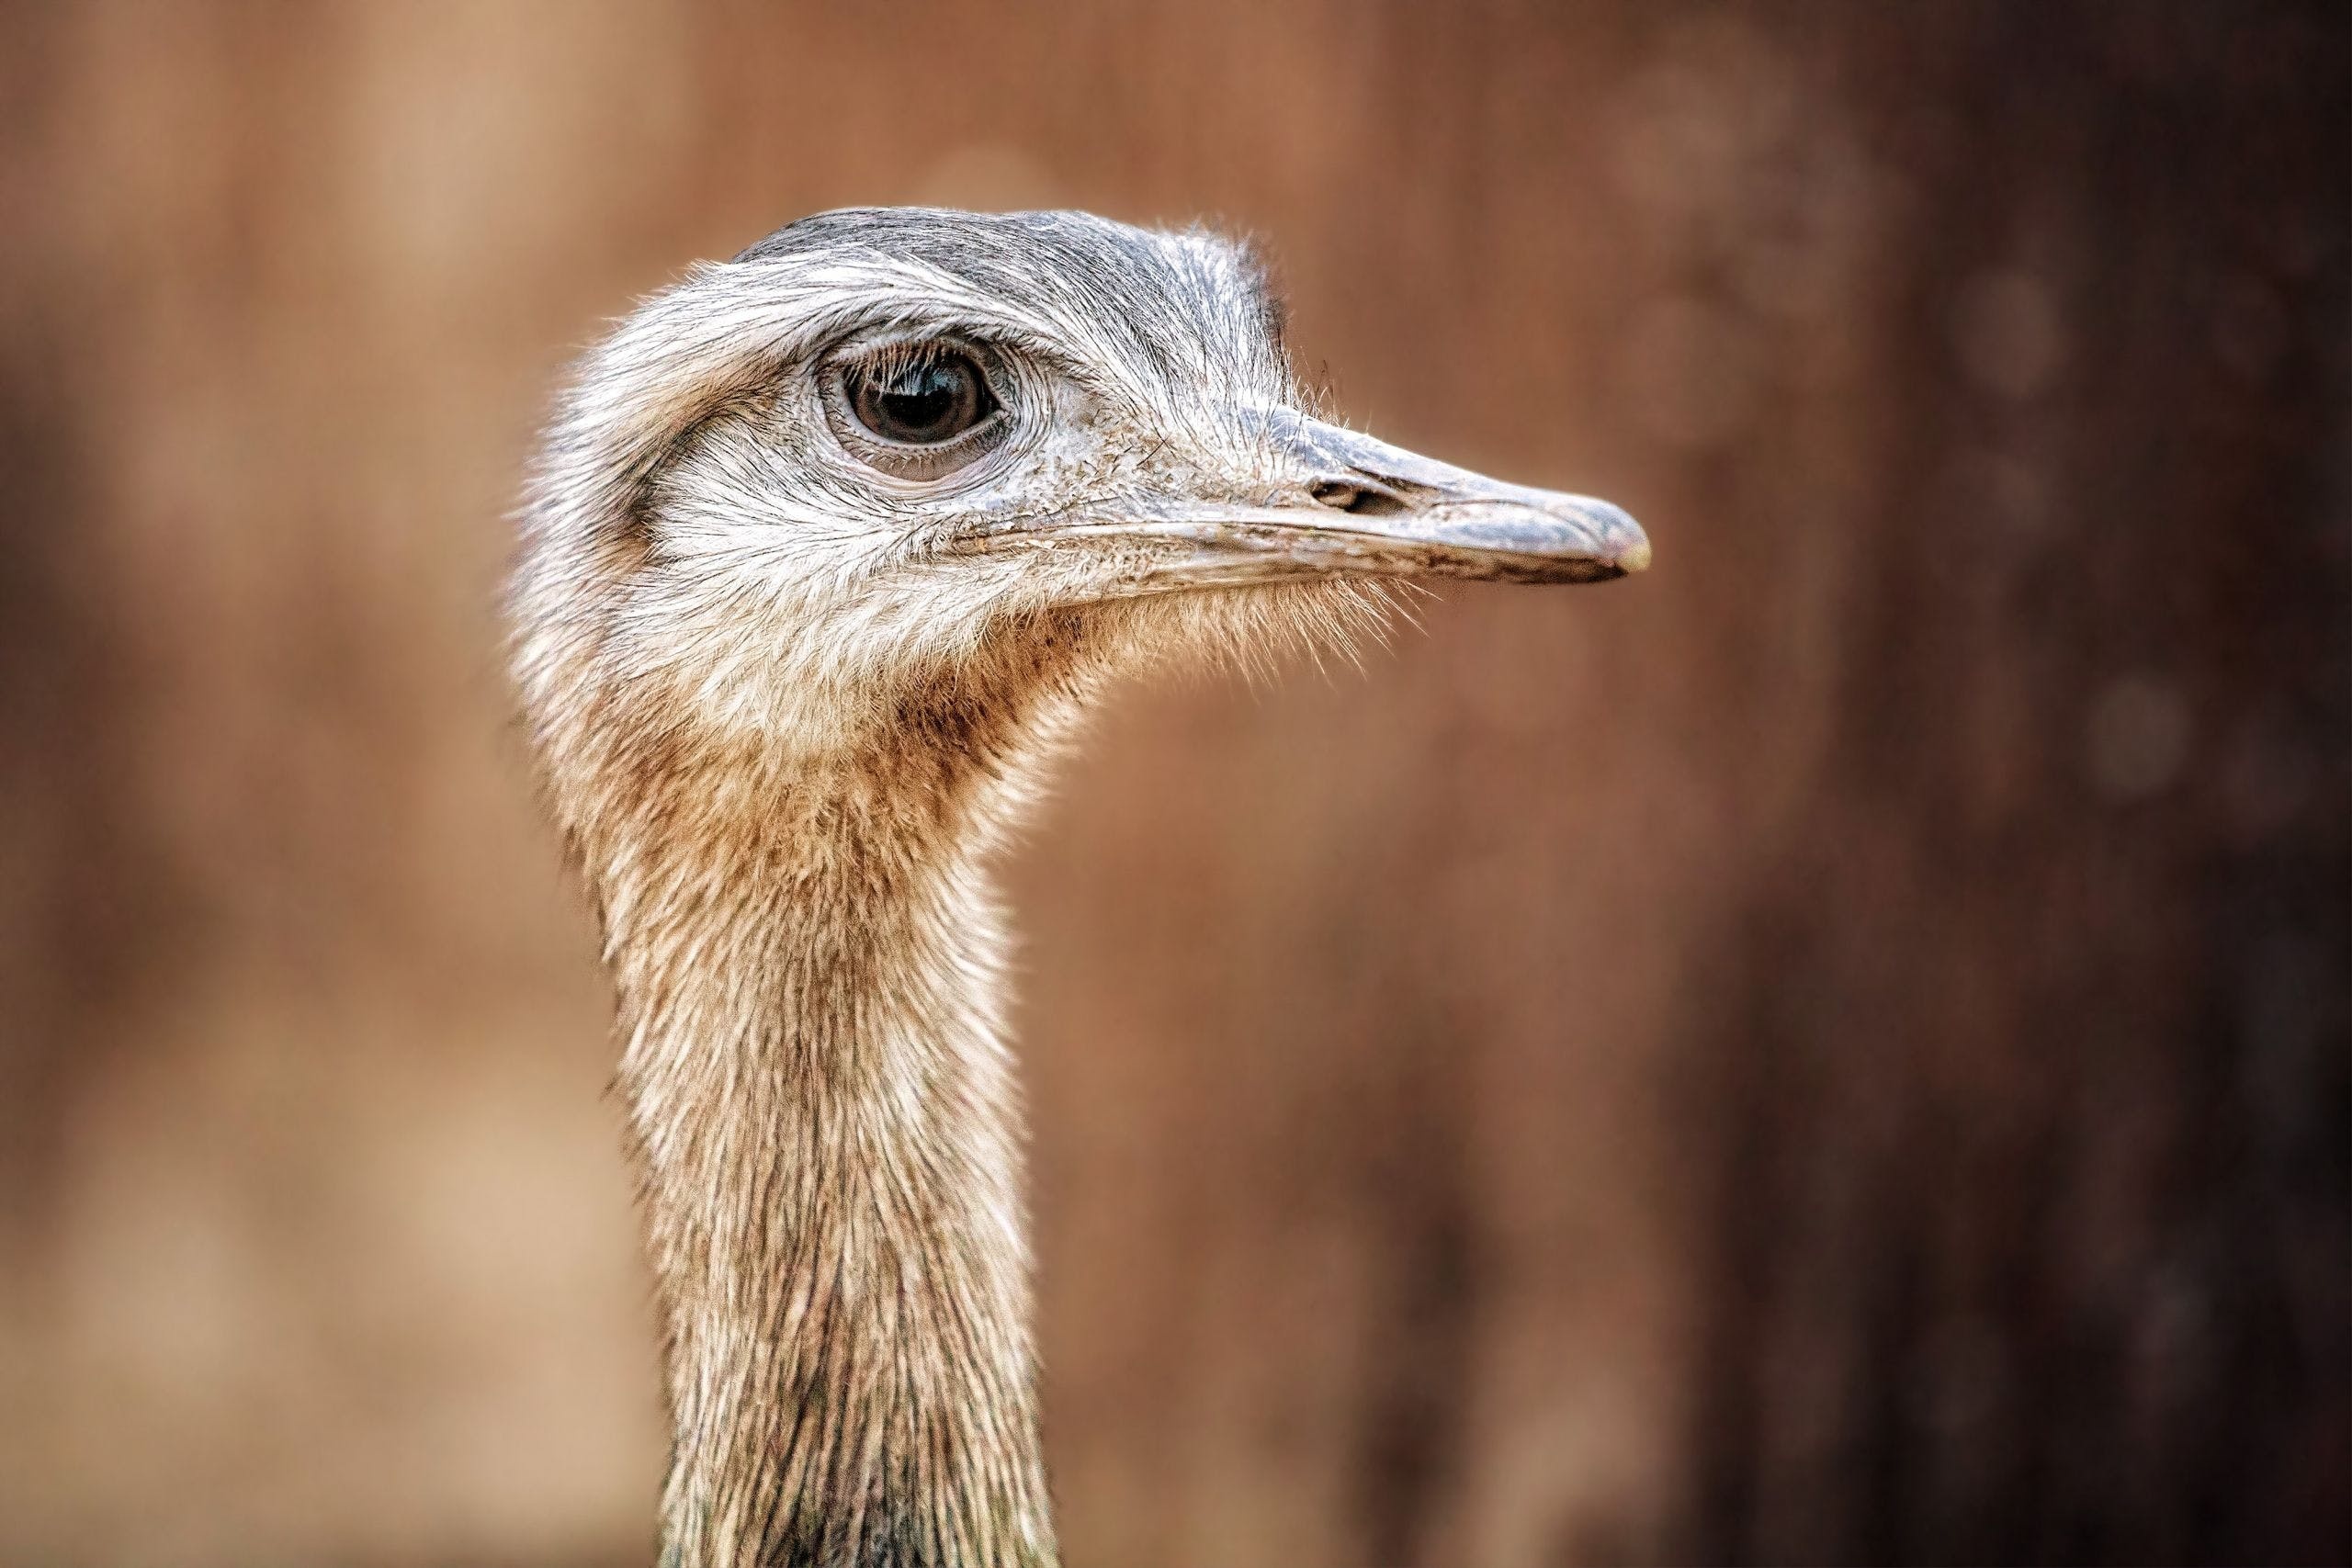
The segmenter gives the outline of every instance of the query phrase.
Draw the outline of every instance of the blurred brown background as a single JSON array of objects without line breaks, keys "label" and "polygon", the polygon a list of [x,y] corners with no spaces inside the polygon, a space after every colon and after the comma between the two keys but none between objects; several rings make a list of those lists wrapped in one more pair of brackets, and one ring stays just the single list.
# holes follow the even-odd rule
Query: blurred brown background
[{"label": "blurred brown background", "polygon": [[0,9],[0,1562],[28,1564],[621,1563],[646,1560],[664,1438],[591,936],[508,736],[492,604],[518,468],[560,365],[635,296],[808,210],[859,201],[1063,206],[1254,231],[1280,259],[1305,360],[1371,428],[1459,461],[1625,502],[1657,540],[1649,578],[1595,592],[1449,592],[1366,675],[1140,694],[1119,707],[1017,861],[1050,1448],[1073,1562],[1125,1565],[2340,1559],[2352,1554],[2352,26],[2333,4],[1105,5],[1056,8],[439,4],[255,7],[122,2]]}]

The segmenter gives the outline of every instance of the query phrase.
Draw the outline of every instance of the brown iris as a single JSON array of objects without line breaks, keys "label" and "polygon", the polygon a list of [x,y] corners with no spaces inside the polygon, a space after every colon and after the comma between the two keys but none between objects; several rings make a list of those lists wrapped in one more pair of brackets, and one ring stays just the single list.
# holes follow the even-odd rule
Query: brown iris
[{"label": "brown iris", "polygon": [[910,446],[937,446],[955,440],[988,419],[999,408],[982,371],[968,355],[952,348],[928,347],[850,369],[843,378],[852,411],[869,433],[885,441]]}]

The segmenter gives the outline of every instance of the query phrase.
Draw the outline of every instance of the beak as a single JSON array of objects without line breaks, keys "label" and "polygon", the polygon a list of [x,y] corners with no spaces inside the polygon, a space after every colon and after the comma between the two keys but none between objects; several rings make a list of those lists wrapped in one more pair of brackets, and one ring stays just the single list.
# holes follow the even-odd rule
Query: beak
[{"label": "beak", "polygon": [[969,543],[992,553],[1009,547],[1045,548],[1082,542],[1125,547],[1112,597],[1341,574],[1504,581],[1528,583],[1600,581],[1643,570],[1652,552],[1642,528],[1623,510],[1596,499],[1504,483],[1290,411],[1272,409],[1243,416],[1269,452],[1269,472],[1281,476],[1256,493],[1231,498],[1179,496],[1136,500],[1108,518],[1099,513],[1050,525],[987,533]]}]

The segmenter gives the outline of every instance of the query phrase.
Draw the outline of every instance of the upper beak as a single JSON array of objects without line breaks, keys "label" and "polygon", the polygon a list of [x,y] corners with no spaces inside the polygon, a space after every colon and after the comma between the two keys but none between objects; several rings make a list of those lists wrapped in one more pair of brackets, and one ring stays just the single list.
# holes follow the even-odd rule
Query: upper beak
[{"label": "upper beak", "polygon": [[1461,578],[1530,582],[1595,582],[1642,570],[1651,560],[1651,547],[1641,527],[1623,510],[1600,500],[1505,483],[1285,409],[1246,415],[1270,449],[1270,472],[1286,476],[1250,493],[1233,496],[1172,496],[1124,504],[1115,517],[1096,516],[975,540],[983,548],[1085,538],[1139,546],[1121,572],[1117,592],[1133,593],[1337,574]]}]

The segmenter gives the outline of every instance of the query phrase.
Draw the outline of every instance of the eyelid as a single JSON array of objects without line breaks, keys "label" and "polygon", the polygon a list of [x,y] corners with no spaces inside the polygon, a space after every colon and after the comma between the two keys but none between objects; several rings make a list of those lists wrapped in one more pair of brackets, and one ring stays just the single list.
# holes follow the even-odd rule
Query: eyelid
[{"label": "eyelid", "polygon": [[986,371],[994,372],[1006,352],[989,338],[955,330],[901,329],[854,335],[839,342],[822,355],[822,363],[832,374],[854,366],[873,368],[900,361],[914,362],[938,352],[961,353],[969,355]]},{"label": "eyelid", "polygon": [[[836,361],[836,374],[845,374],[854,367],[877,381],[888,381],[916,367],[957,355],[969,359],[979,372],[984,386],[989,386],[988,368],[979,357],[954,340],[933,337],[911,340],[895,340],[884,344],[866,354]],[[988,387],[992,398],[994,388]]]}]

